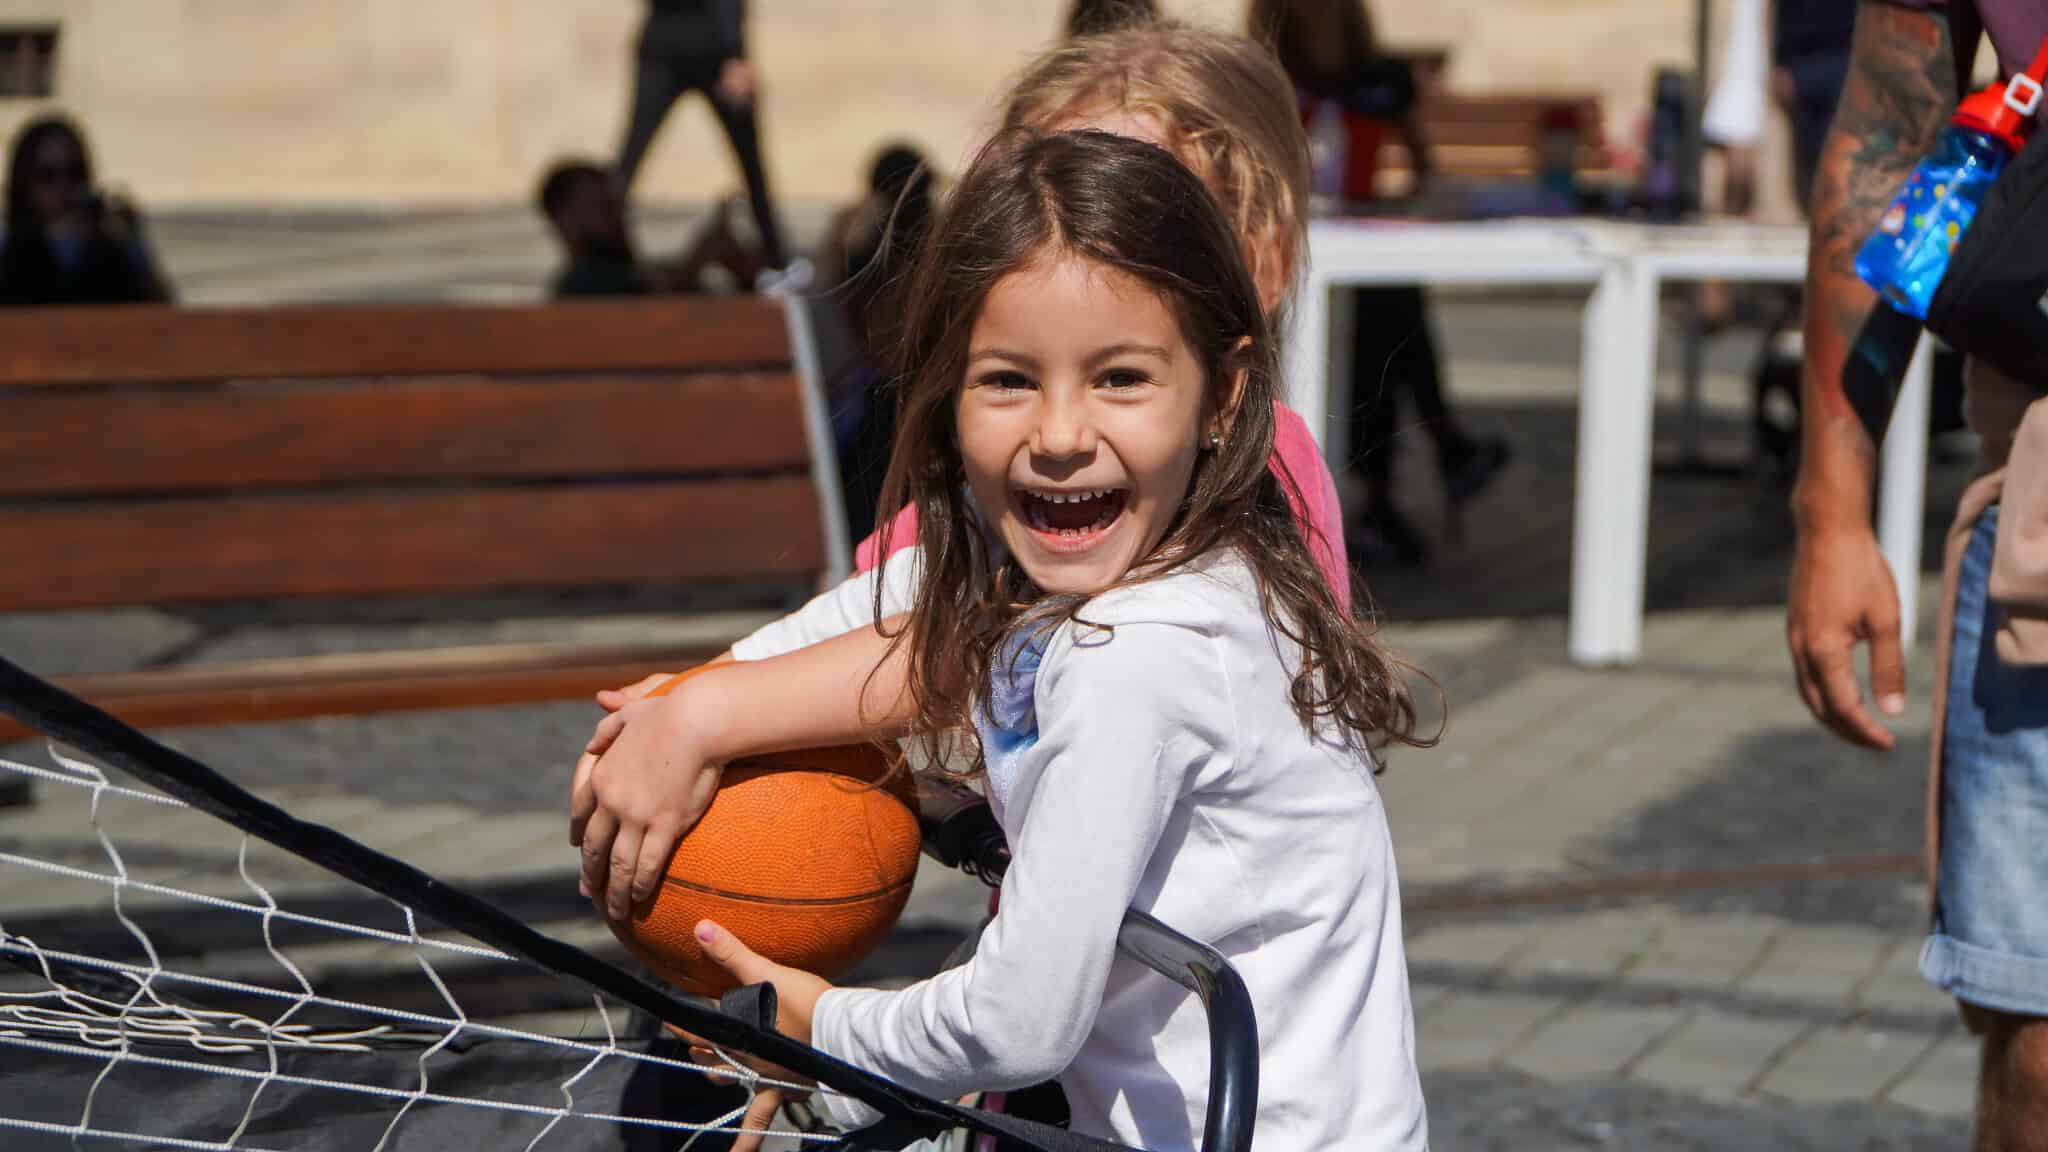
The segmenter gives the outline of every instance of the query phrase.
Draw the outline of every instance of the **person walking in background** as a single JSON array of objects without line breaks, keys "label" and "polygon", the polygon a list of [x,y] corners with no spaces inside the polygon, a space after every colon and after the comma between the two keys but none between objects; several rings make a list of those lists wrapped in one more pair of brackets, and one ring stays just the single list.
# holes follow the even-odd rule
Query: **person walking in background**
[{"label": "person walking in background", "polygon": [[6,228],[0,239],[0,306],[47,306],[157,302],[171,300],[172,292],[146,241],[139,214],[128,202],[103,195],[95,187],[90,155],[82,131],[66,117],[46,116],[27,123],[14,138],[8,168]]},{"label": "person walking in background", "polygon": [[929,162],[915,147],[900,143],[881,148],[872,162],[866,194],[834,215],[818,260],[820,281],[835,297],[847,321],[856,354],[835,389],[834,424],[840,431],[840,470],[851,539],[865,539],[876,527],[877,507],[893,447],[897,408],[897,386],[886,370],[897,331],[898,302],[910,264],[935,212],[936,199]]},{"label": "person walking in background", "polygon": [[[1985,1152],[2048,1149],[2048,849],[2048,649],[2021,605],[1995,601],[1992,574],[2048,511],[2048,485],[2005,482],[2048,466],[2048,379],[2016,380],[1973,358],[1966,366],[1968,416],[1981,441],[1983,472],[1965,493],[1948,540],[1935,694],[1929,814],[1935,876],[1932,932],[1919,960],[1923,976],[1957,999],[1964,1021],[1982,1040],[1975,1146]],[[1871,525],[1875,445],[1844,384],[1852,348],[1871,337],[1876,297],[1854,271],[1855,256],[1956,107],[1982,29],[1988,30],[2004,70],[2022,67],[2048,36],[2048,0],[1862,0],[1842,97],[1815,169],[1805,331],[1805,444],[1793,503],[1798,539],[1788,598],[1787,634],[1799,690],[1814,716],[1849,743],[1889,750],[1895,737],[1871,709],[1858,681],[1855,648],[1867,643],[1875,712],[1896,719],[1907,708],[1898,592]]]},{"label": "person walking in background", "polygon": [[1156,0],[1075,0],[1070,8],[1066,26],[1066,34],[1069,39],[1111,32],[1129,25],[1157,19],[1159,15]]},{"label": "person walking in background", "polygon": [[[1455,506],[1477,495],[1494,479],[1511,454],[1505,440],[1468,435],[1449,409],[1425,293],[1415,284],[1354,290],[1351,445],[1366,495],[1363,516],[1351,518],[1346,530],[1353,558],[1415,565],[1426,560],[1427,546],[1395,500],[1395,467],[1399,432],[1398,394],[1408,393],[1433,444],[1447,499]],[[1250,34],[1273,48],[1296,87],[1311,134],[1334,129],[1343,136],[1334,188],[1317,190],[1336,193],[1347,205],[1377,201],[1378,153],[1385,130],[1396,129],[1410,153],[1417,195],[1430,179],[1430,152],[1414,107],[1414,82],[1405,67],[1378,54],[1369,17],[1360,0],[1254,0],[1250,12]]]},{"label": "person walking in background", "polygon": [[1803,212],[1809,209],[1811,190],[1825,140],[1846,80],[1849,65],[1857,0],[1774,0],[1771,83],[1771,95],[1788,117],[1792,139],[1794,195]]},{"label": "person walking in background", "polygon": [[765,262],[772,268],[787,267],[787,255],[774,209],[760,149],[756,108],[757,82],[744,47],[745,0],[648,0],[649,11],[637,44],[634,94],[628,126],[617,164],[623,190],[629,192],[648,149],[673,105],[691,90],[704,92],[740,163]]}]

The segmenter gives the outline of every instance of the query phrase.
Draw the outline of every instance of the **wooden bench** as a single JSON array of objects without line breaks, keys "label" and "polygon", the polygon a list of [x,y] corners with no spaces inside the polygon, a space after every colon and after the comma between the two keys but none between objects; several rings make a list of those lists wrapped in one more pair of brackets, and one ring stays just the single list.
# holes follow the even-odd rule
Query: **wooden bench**
[{"label": "wooden bench", "polygon": [[[0,611],[541,590],[702,582],[763,582],[804,594],[848,571],[844,515],[804,302],[747,297],[490,307],[398,306],[215,310],[144,307],[0,313],[0,425],[9,431],[0,462]],[[731,635],[688,643],[511,645],[175,667],[72,678],[70,688],[143,725],[255,722],[299,716],[502,703],[576,696],[717,652]]]},{"label": "wooden bench", "polygon": [[1600,104],[1596,95],[1503,92],[1485,94],[1443,93],[1423,104],[1424,125],[1439,167],[1444,174],[1479,179],[1524,178],[1535,175],[1537,152],[1546,118],[1556,110],[1570,113],[1578,126],[1578,168],[1583,175],[1604,173],[1609,162],[1603,143]]},{"label": "wooden bench", "polygon": [[[1528,91],[1460,92],[1450,88],[1445,77],[1450,51],[1442,48],[1416,48],[1399,53],[1415,71],[1419,95],[1418,113],[1439,174],[1461,180],[1490,181],[1530,178],[1536,171],[1538,147],[1546,117],[1558,109],[1573,114],[1579,129],[1579,172],[1589,176],[1606,176],[1610,169],[1599,95],[1590,92]],[[1381,150],[1381,174],[1391,192],[1405,189],[1409,180],[1409,155],[1397,137],[1390,135]]]}]

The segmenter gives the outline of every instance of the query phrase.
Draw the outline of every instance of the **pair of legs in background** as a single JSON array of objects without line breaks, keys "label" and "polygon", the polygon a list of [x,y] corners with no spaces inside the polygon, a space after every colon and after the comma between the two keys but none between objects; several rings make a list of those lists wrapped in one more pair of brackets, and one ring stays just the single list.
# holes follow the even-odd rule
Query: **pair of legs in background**
[{"label": "pair of legs in background", "polygon": [[[1432,440],[1447,502],[1458,506],[1486,487],[1511,455],[1504,439],[1472,437],[1461,428],[1446,401],[1442,367],[1422,287],[1411,285],[1361,286],[1353,292],[1352,384],[1354,397],[1349,415],[1351,452],[1364,489],[1365,507],[1347,524],[1347,550],[1355,561],[1417,564],[1426,559],[1427,546],[1395,502],[1397,448],[1406,429],[1418,425]],[[1414,407],[1414,423],[1403,427],[1401,396],[1405,393]]]},{"label": "pair of legs in background", "polygon": [[1960,570],[1947,697],[1940,801],[1941,841],[1933,932],[1921,956],[1922,973],[1957,999],[1968,1027],[1982,1038],[1977,1147],[1988,1152],[2048,1151],[2048,667],[2016,666],[2001,661],[1992,642],[1998,610],[1987,590],[1999,511],[1994,505],[1973,529]]},{"label": "pair of legs in background", "polygon": [[693,90],[703,93],[718,119],[742,170],[765,264],[772,268],[787,268],[788,258],[772,203],[760,149],[755,99],[727,100],[716,91],[723,61],[710,53],[661,51],[644,45],[636,55],[636,78],[629,124],[617,164],[622,182],[629,188],[648,149],[673,105]]}]

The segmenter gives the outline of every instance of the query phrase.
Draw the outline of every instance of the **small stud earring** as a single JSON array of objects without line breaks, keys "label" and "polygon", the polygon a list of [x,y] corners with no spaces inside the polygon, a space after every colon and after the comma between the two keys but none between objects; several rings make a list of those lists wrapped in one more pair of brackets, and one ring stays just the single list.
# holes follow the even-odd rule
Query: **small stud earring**
[{"label": "small stud earring", "polygon": [[1212,451],[1220,449],[1222,439],[1219,433],[1212,432],[1209,437],[1207,447]]}]

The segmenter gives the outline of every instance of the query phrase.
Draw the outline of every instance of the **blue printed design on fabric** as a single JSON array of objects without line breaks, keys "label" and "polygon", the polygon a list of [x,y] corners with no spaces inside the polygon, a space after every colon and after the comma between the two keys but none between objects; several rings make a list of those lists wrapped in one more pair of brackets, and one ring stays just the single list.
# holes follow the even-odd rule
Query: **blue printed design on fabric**
[{"label": "blue printed design on fabric", "polygon": [[981,734],[989,789],[999,813],[1007,801],[1010,783],[1014,780],[1016,760],[1036,744],[1038,733],[1035,706],[1035,682],[1051,632],[1040,629],[1008,639],[994,664]]}]

